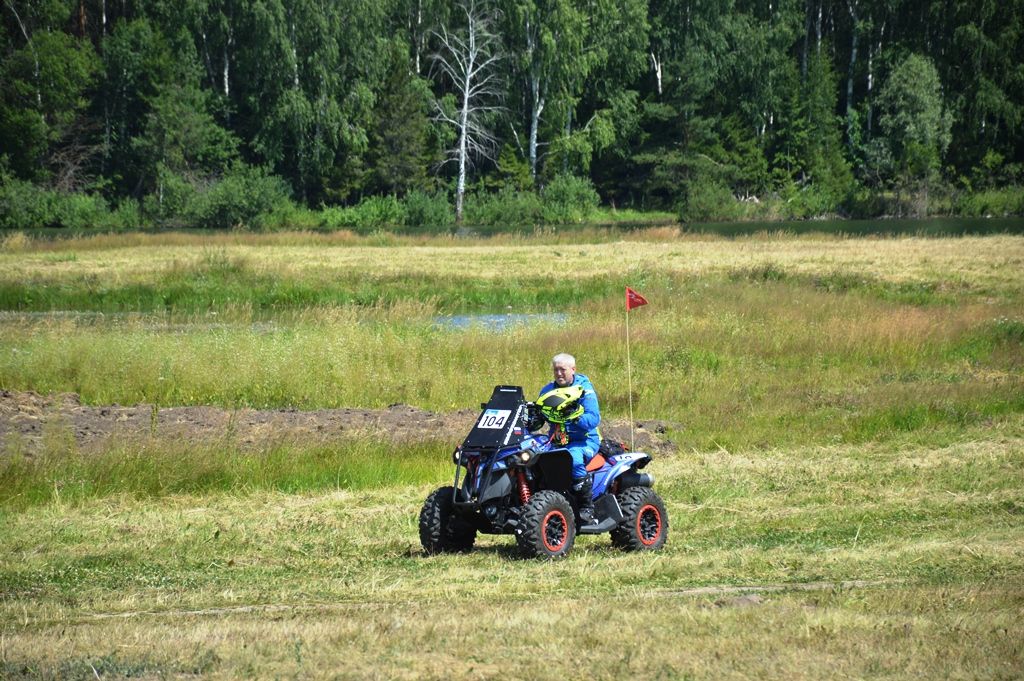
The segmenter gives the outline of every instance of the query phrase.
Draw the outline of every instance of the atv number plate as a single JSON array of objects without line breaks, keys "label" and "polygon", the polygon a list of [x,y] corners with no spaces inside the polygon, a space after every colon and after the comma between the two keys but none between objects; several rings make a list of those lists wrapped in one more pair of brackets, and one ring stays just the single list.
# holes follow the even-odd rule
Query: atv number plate
[{"label": "atv number plate", "polygon": [[477,425],[478,428],[487,429],[502,429],[506,424],[508,419],[511,414],[511,410],[486,409]]}]

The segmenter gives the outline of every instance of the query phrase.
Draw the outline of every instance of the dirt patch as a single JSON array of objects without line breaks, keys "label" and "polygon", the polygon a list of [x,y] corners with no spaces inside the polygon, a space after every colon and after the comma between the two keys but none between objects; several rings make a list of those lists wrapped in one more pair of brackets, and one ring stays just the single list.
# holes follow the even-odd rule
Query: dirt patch
[{"label": "dirt patch", "polygon": [[[458,444],[468,432],[479,412],[468,409],[447,413],[436,413],[403,404],[396,404],[384,409],[343,408],[302,411],[295,409],[227,409],[210,406],[157,407],[151,404],[94,406],[82,405],[77,394],[63,393],[50,395],[4,390],[0,392],[0,445],[3,452],[16,448],[31,456],[54,441],[71,444],[72,440],[80,451],[100,451],[127,441],[150,439],[190,443],[231,442],[243,447],[262,448],[281,440],[315,445],[357,436],[382,437],[399,443],[427,440],[443,440]],[[663,436],[672,424],[660,421],[636,422],[635,441],[637,450],[663,454],[673,452],[675,447]],[[629,443],[629,422],[613,421],[601,424],[603,435]]]}]

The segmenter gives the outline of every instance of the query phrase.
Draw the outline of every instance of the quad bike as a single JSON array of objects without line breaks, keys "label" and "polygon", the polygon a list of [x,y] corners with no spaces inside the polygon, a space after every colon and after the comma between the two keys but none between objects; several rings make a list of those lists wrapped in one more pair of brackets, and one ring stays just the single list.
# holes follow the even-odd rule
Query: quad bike
[{"label": "quad bike", "polygon": [[607,456],[600,453],[586,466],[593,475],[594,523],[581,524],[572,489],[572,459],[568,450],[557,445],[550,435],[532,433],[546,424],[539,406],[525,400],[521,386],[497,386],[465,441],[453,451],[455,473],[453,485],[441,487],[428,496],[419,515],[420,540],[426,554],[470,551],[478,534],[514,534],[520,553],[527,557],[560,558],[572,550],[577,534],[610,533],[612,545],[627,551],[658,550],[665,545],[669,524],[664,502],[652,488],[653,476],[639,471],[652,460],[650,454],[626,451],[620,446]]}]

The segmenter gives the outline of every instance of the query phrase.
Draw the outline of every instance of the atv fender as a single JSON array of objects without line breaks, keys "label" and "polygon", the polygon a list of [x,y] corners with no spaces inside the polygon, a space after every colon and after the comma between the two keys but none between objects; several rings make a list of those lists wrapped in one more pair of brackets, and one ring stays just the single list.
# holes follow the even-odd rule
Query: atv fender
[{"label": "atv fender", "polygon": [[480,493],[478,501],[481,505],[492,499],[500,499],[506,497],[511,492],[512,488],[511,479],[507,473],[492,476],[487,485]]},{"label": "atv fender", "polygon": [[620,480],[620,487],[653,486],[653,476],[637,473],[651,461],[651,455],[640,452],[631,452],[614,456],[607,464],[595,473],[595,494],[602,494],[610,489],[614,481]]},{"label": "atv fender", "polygon": [[542,489],[549,489],[559,491],[566,491],[572,488],[572,457],[567,448],[560,448],[548,452],[538,457],[536,465],[540,473],[540,485]]}]

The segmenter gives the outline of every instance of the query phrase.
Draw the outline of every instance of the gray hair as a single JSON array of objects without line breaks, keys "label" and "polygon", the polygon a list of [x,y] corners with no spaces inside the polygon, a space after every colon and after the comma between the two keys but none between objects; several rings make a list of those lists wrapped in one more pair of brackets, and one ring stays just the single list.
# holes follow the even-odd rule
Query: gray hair
[{"label": "gray hair", "polygon": [[567,353],[559,353],[554,356],[552,360],[552,366],[560,364],[570,366],[575,368],[576,364],[575,358],[571,355]]}]

